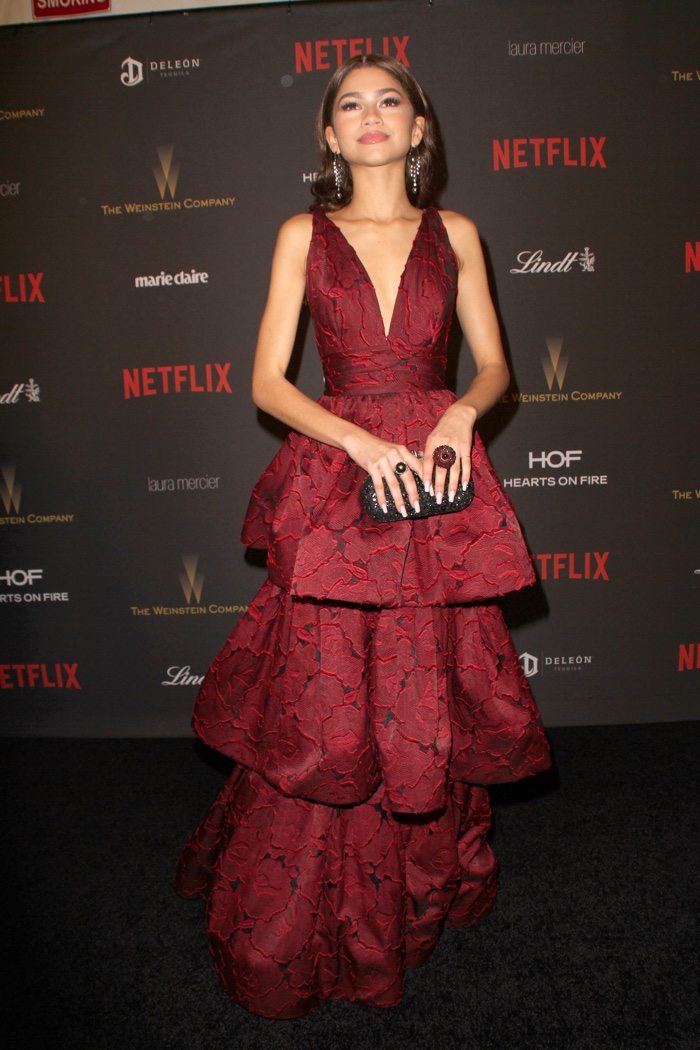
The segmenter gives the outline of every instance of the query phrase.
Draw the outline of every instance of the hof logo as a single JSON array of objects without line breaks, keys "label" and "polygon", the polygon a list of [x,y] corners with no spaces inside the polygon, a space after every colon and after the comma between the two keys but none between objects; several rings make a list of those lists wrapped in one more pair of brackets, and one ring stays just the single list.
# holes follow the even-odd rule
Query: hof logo
[{"label": "hof logo", "polygon": [[595,255],[587,246],[581,251],[571,251],[566,254],[563,259],[552,262],[543,259],[543,250],[539,249],[533,251],[526,249],[518,254],[517,261],[520,265],[509,270],[511,274],[569,273],[577,261],[581,270],[586,273],[591,273],[595,271]]},{"label": "hof logo", "polygon": [[[562,473],[557,475],[548,474],[531,476],[504,478],[502,482],[504,487],[519,488],[546,488],[575,486],[607,485],[608,481],[607,475],[599,475],[589,474],[585,475]],[[531,471],[538,467],[544,470],[551,470],[558,471],[565,467],[570,469],[573,464],[581,461],[583,454],[582,450],[554,450],[537,452],[532,451],[528,452],[528,466]]]},{"label": "hof logo", "polygon": [[40,403],[40,387],[35,382],[33,378],[29,378],[25,383],[15,383],[11,389],[0,395],[0,405],[4,405],[17,404],[22,394],[31,403]]},{"label": "hof logo", "polygon": [[[48,592],[18,591],[6,593],[0,590],[0,603],[34,603],[65,602],[69,601],[69,592]],[[8,587],[32,587],[37,583],[43,580],[43,569],[13,569],[0,574],[0,584],[4,584]]]},{"label": "hof logo", "polygon": [[121,83],[128,87],[133,87],[143,82],[143,64],[139,61],[128,56],[121,64],[122,73],[120,77]]}]

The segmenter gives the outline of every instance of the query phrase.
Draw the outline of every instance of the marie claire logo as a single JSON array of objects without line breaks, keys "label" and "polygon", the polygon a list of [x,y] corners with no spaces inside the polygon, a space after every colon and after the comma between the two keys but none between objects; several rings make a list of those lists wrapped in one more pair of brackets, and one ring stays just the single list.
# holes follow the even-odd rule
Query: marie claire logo
[{"label": "marie claire logo", "polygon": [[159,201],[143,202],[127,202],[123,204],[100,204],[103,215],[108,217],[126,214],[143,214],[147,217],[153,212],[209,209],[233,206],[236,197],[199,197],[187,196],[181,200],[175,199],[180,172],[180,161],[174,159],[175,150],[173,145],[163,145],[156,148],[158,165],[150,165],[160,197]]},{"label": "marie claire logo", "polygon": [[219,488],[220,477],[207,475],[198,477],[164,478],[160,479],[147,477],[147,492],[202,491],[211,491]]},{"label": "marie claire logo", "polygon": [[40,388],[33,378],[29,378],[26,382],[14,384],[11,389],[0,395],[0,405],[11,405],[19,403],[22,396],[30,403],[40,403]]},{"label": "marie claire logo", "polygon": [[[33,568],[27,569],[17,568],[0,573],[0,603],[6,604],[19,603],[36,603],[65,602],[69,601],[69,592],[42,592],[31,590],[22,590],[26,588],[32,588],[37,584],[43,581],[43,569]],[[3,585],[20,589],[15,591],[5,591]]]},{"label": "marie claire logo", "polygon": [[46,688],[77,689],[81,688],[77,678],[78,668],[78,663],[15,663],[11,664],[0,664],[0,689],[29,688]]},{"label": "marie claire logo", "polygon": [[8,181],[0,183],[0,197],[10,197],[19,195],[20,187],[20,182],[11,182]]},{"label": "marie claire logo", "polygon": [[606,137],[581,136],[577,138],[561,137],[510,138],[493,140],[493,171],[533,167],[572,167],[607,168],[603,153]]},{"label": "marie claire logo", "polygon": [[[131,57],[127,57],[122,61],[120,80],[123,85],[130,88],[135,87],[155,77],[162,79],[170,79],[187,77],[200,68],[201,58],[186,57],[159,59],[146,59],[145,63]],[[144,78],[144,68],[147,72]]]},{"label": "marie claire logo", "polygon": [[540,577],[542,581],[564,579],[568,580],[609,581],[607,564],[610,552],[586,551],[537,554],[536,559],[539,563]]},{"label": "marie claire logo", "polygon": [[562,259],[554,261],[546,260],[542,249],[533,250],[527,249],[519,253],[517,257],[518,266],[510,269],[510,274],[533,274],[566,273],[572,272],[575,263],[579,264],[580,270],[586,273],[592,273],[595,269],[595,256],[587,246],[581,251],[570,251]]},{"label": "marie claire logo", "polygon": [[45,300],[41,290],[41,283],[44,276],[43,272],[31,273],[10,274],[0,275],[0,298],[7,303],[30,303],[35,302],[44,303]]},{"label": "marie claire logo", "polygon": [[599,391],[575,389],[570,392],[563,390],[569,362],[568,354],[562,354],[563,344],[563,337],[547,337],[545,341],[547,348],[547,354],[541,358],[541,362],[548,388],[548,392],[528,393],[520,391],[511,391],[502,396],[501,402],[506,403],[514,402],[525,403],[583,401],[616,401],[621,399],[622,391]]},{"label": "marie claire logo", "polygon": [[561,672],[582,671],[590,667],[593,662],[593,656],[589,654],[559,655],[542,654],[538,656],[525,652],[519,655],[519,659],[523,673],[528,679],[540,673],[551,672]]},{"label": "marie claire logo", "polygon": [[531,472],[539,467],[542,471],[552,470],[557,473],[505,478],[501,479],[504,487],[523,488],[583,487],[607,485],[608,475],[569,473],[570,468],[582,460],[583,454],[582,450],[558,450],[544,451],[539,452],[529,451],[528,456],[528,467]]},{"label": "marie claire logo", "polygon": [[3,465],[0,469],[0,499],[4,507],[7,517],[0,517],[0,525],[11,525],[72,523],[75,519],[75,514],[43,514],[31,513],[23,515],[19,514],[22,496],[22,484],[17,480],[16,465]]},{"label": "marie claire logo", "polygon": [[[373,37],[357,37],[355,38],[321,39],[295,42],[295,69],[296,73],[326,70],[339,67],[346,59],[357,55],[375,53]],[[408,68],[409,63],[406,51],[410,36],[392,36],[381,36],[380,52],[384,55],[394,58]]]},{"label": "marie claire logo", "polygon": [[179,666],[175,665],[167,669],[165,679],[161,681],[161,685],[166,686],[198,686],[202,683],[204,676],[199,676],[192,673],[190,665]]},{"label": "marie claire logo", "polygon": [[679,644],[678,665],[678,672],[685,671],[700,670],[700,642],[696,643],[684,644]]},{"label": "marie claire logo", "polygon": [[127,369],[123,368],[123,390],[125,399],[162,394],[178,394],[184,391],[188,392],[233,393],[228,377],[232,362],[221,363],[164,365]]},{"label": "marie claire logo", "polygon": [[248,606],[212,603],[205,605],[201,604],[204,581],[204,574],[198,569],[199,555],[193,554],[182,555],[182,570],[179,574],[179,581],[186,604],[178,606],[166,606],[160,605],[148,607],[131,606],[131,614],[136,617],[171,616],[241,613],[247,611]]},{"label": "marie claire logo", "polygon": [[190,271],[183,270],[173,275],[162,270],[159,274],[140,276],[134,278],[135,288],[164,287],[207,284],[209,280],[208,272],[196,270],[192,267]]}]

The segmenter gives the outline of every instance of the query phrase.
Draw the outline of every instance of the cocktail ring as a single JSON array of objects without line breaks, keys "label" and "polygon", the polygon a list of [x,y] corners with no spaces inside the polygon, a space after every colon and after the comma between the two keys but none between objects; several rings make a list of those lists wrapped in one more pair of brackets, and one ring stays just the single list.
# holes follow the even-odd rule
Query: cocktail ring
[{"label": "cocktail ring", "polygon": [[395,474],[401,475],[406,472],[408,468],[406,463],[400,460],[395,467]]},{"label": "cocktail ring", "polygon": [[448,445],[440,445],[434,450],[433,457],[434,463],[438,466],[447,469],[455,463],[457,457],[454,449]]}]

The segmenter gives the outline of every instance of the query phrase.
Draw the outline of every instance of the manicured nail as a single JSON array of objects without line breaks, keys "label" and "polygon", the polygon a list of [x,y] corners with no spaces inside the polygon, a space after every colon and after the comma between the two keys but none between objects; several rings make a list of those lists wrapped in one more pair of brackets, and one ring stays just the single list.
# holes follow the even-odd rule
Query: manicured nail
[{"label": "manicured nail", "polygon": [[404,518],[407,518],[407,512],[405,506],[402,504],[399,508],[400,512]]},{"label": "manicured nail", "polygon": [[441,505],[442,501],[442,493],[438,493],[436,500],[438,505]]},{"label": "manicured nail", "polygon": [[417,500],[413,503],[414,510],[415,508],[416,513],[420,513],[420,502],[421,501]]},{"label": "manicured nail", "polygon": [[435,494],[434,489],[432,484],[431,482],[430,489],[430,493],[434,498]]},{"label": "manicured nail", "polygon": [[451,491],[450,489],[448,497],[450,503],[454,502],[455,497],[455,493],[452,489]]},{"label": "manicured nail", "polygon": [[385,514],[388,512],[388,508],[386,503],[382,503],[381,505],[382,509]]}]

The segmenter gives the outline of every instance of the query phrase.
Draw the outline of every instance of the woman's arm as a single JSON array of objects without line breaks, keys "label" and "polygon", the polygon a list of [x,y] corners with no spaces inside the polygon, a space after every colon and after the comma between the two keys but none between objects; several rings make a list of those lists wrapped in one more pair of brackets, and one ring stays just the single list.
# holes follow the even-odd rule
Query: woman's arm
[{"label": "woman's arm", "polygon": [[[305,289],[306,262],[311,234],[311,215],[297,215],[283,224],[279,233],[273,259],[269,292],[260,327],[254,361],[252,384],[252,398],[256,405],[299,432],[346,452],[359,466],[372,476],[379,502],[383,506],[386,499],[382,482],[385,477],[397,507],[404,505],[394,468],[400,460],[411,462],[409,450],[405,446],[384,441],[352,423],[332,413],[304,394],[286,379],[285,373],[290,361]],[[404,474],[404,485],[412,504],[419,501],[412,474]]]},{"label": "woman's arm", "polygon": [[[477,229],[472,221],[455,212],[440,212],[457,259],[459,268],[456,312],[476,365],[477,373],[466,393],[447,409],[426,442],[424,476],[432,470],[432,455],[435,448],[442,444],[450,445],[457,452],[457,461],[450,473],[449,499],[453,500],[461,461],[463,485],[467,484],[471,471],[471,451],[475,421],[496,403],[507,388],[510,376],[502,347],[498,322],[489,291],[486,269]],[[444,492],[446,471],[438,467],[436,471],[435,494],[440,502]]]}]

